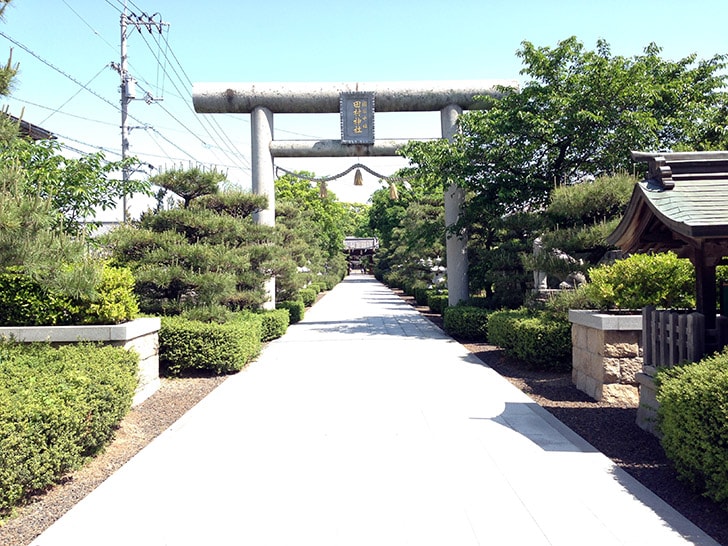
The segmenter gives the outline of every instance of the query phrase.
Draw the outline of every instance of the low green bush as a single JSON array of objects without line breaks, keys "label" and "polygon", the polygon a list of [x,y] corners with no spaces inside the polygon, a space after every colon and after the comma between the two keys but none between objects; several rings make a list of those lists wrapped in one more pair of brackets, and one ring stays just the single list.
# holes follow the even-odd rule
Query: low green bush
[{"label": "low green bush", "polygon": [[18,268],[8,268],[7,272],[0,273],[0,326],[38,326],[45,325],[50,326],[71,324],[78,319],[79,309],[71,298],[50,289],[46,289]]},{"label": "low green bush", "polygon": [[330,274],[323,276],[323,281],[325,284],[327,290],[331,290],[343,279],[339,276]]},{"label": "low green bush", "polygon": [[427,286],[424,285],[420,286],[416,286],[413,288],[411,293],[414,298],[417,305],[422,306],[428,305],[427,304],[428,295],[430,290]]},{"label": "low green bush", "polygon": [[571,324],[566,320],[556,318],[553,314],[542,311],[534,311],[523,308],[515,310],[502,310],[491,313],[488,318],[488,341],[504,350],[505,354],[521,360],[535,368],[547,370],[569,370],[571,366]]},{"label": "low green bush", "polygon": [[0,346],[0,515],[4,515],[30,495],[44,490],[70,471],[77,468],[89,457],[95,454],[112,438],[115,428],[130,408],[137,383],[138,355],[121,348],[88,344],[68,345],[57,348],[44,344],[21,344],[2,342]]},{"label": "low green bush", "polygon": [[304,303],[300,300],[293,301],[283,301],[275,303],[278,309],[284,309],[288,310],[289,314],[289,319],[291,325],[297,323],[303,319],[305,314],[305,308]]},{"label": "low green bush", "polygon": [[659,428],[662,434],[662,444],[668,457],[673,463],[680,477],[705,496],[721,504],[728,510],[728,349],[721,353],[705,358],[701,362],[659,370],[656,376]]},{"label": "low green bush", "polygon": [[266,311],[258,314],[261,320],[261,342],[267,342],[279,338],[285,334],[290,321],[290,313],[288,309],[282,308]]},{"label": "low green bush", "polygon": [[49,287],[43,286],[19,268],[7,268],[0,276],[0,326],[49,326],[79,324],[117,324],[135,318],[139,311],[137,300],[134,291],[134,277],[129,269],[106,266],[100,268],[100,281],[95,287],[95,297],[88,299],[75,299]]},{"label": "low green bush", "polygon": [[177,376],[187,371],[202,370],[218,374],[232,373],[240,370],[261,352],[261,320],[237,320],[220,324],[188,320],[182,317],[163,317],[159,336],[159,349],[160,371],[167,375]]},{"label": "low green bush", "polygon": [[443,314],[444,310],[448,305],[448,295],[446,292],[434,291],[429,291],[427,298],[427,306],[431,309],[433,313]]},{"label": "low green bush", "polygon": [[310,288],[304,288],[300,290],[299,289],[298,294],[299,298],[303,301],[305,307],[310,307],[315,303],[317,294],[316,291]]},{"label": "low green bush", "polygon": [[122,267],[103,266],[100,284],[96,287],[97,298],[81,306],[82,310],[81,322],[85,324],[118,324],[135,318],[139,313],[139,305],[134,291],[135,279],[130,269]]},{"label": "low green bush", "polygon": [[445,331],[452,336],[466,340],[479,341],[487,341],[487,324],[490,311],[477,307],[461,305],[444,308],[443,318]]},{"label": "low green bush", "polygon": [[589,269],[590,282],[587,286],[587,292],[590,299],[603,309],[617,308],[622,309],[640,309],[648,305],[666,308],[693,308],[695,304],[695,279],[693,265],[686,259],[680,259],[672,252],[653,254],[636,254],[622,260],[618,260],[612,264]]}]

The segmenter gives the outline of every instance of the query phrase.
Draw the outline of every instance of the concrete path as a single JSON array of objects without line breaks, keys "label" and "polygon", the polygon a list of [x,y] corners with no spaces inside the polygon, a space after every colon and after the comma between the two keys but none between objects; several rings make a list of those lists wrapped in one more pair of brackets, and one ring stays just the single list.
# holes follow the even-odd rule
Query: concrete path
[{"label": "concrete path", "polygon": [[270,344],[258,360],[242,372],[230,378],[32,543],[40,546],[161,545],[469,546],[474,545],[644,545],[711,544],[715,542],[619,469],[607,459],[371,277],[353,274],[317,303],[284,337]]}]

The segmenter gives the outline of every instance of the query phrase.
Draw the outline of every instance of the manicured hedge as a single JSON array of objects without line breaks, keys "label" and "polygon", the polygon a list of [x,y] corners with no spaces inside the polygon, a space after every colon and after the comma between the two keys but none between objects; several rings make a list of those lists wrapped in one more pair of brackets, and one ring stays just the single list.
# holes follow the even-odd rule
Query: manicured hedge
[{"label": "manicured hedge", "polygon": [[443,318],[445,331],[449,334],[460,339],[476,341],[487,341],[487,327],[488,317],[491,311],[476,307],[461,305],[452,307],[448,307],[444,309]]},{"label": "manicured hedge", "polygon": [[418,305],[422,306],[427,305],[427,300],[428,296],[429,288],[425,286],[416,286],[412,288],[411,293],[415,300]]},{"label": "manicured hedge", "polygon": [[695,489],[728,509],[728,349],[719,354],[706,358],[698,363],[663,369],[656,375],[659,426],[662,434],[662,444],[667,455],[672,461],[680,477],[692,485]]},{"label": "manicured hedge", "polygon": [[137,381],[138,355],[120,348],[85,344],[63,346],[57,349],[45,344],[13,344],[6,342],[0,344],[0,515],[6,514],[16,505],[35,492],[44,490],[97,452],[112,438],[115,428],[130,408]]},{"label": "manicured hedge", "polygon": [[285,334],[290,321],[290,312],[286,309],[280,308],[278,309],[263,312],[258,315],[261,321],[261,342],[267,342],[279,338]]},{"label": "manicured hedge", "polygon": [[203,370],[218,374],[232,373],[240,370],[261,352],[261,320],[238,320],[220,324],[188,320],[181,317],[163,317],[159,337],[160,372],[174,376],[179,375],[186,371]]},{"label": "manicured hedge", "polygon": [[540,369],[561,370],[569,370],[571,366],[571,325],[568,321],[556,319],[552,314],[522,308],[515,310],[506,310],[496,311],[490,314],[488,320],[488,341],[492,344],[502,348],[507,355],[517,358],[532,366]]},{"label": "manicured hedge", "polygon": [[445,292],[441,292],[437,291],[433,292],[428,292],[427,301],[427,305],[434,313],[443,314],[444,310],[448,305],[448,294]]},{"label": "manicured hedge", "polygon": [[275,303],[278,309],[284,309],[288,310],[289,314],[289,318],[290,324],[294,324],[300,321],[304,318],[305,312],[305,306],[302,300],[296,300],[294,301],[283,301]]},{"label": "manicured hedge", "polygon": [[310,288],[304,288],[300,290],[299,289],[298,294],[299,298],[303,301],[305,307],[309,307],[313,305],[316,300],[317,293],[314,289]]}]

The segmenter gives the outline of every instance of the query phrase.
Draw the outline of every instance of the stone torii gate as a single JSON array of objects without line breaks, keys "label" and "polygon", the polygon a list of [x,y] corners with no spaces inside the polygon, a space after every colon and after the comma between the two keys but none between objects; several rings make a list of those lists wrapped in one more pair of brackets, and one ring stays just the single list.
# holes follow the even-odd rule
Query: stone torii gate
[{"label": "stone torii gate", "polygon": [[[486,105],[476,100],[476,96],[498,96],[499,86],[517,88],[517,82],[509,80],[477,80],[473,81],[358,83],[196,83],[193,87],[193,104],[197,113],[238,113],[251,115],[251,153],[252,189],[255,194],[267,195],[269,207],[255,216],[256,223],[271,226],[275,224],[274,157],[334,157],[393,156],[408,140],[373,141],[365,143],[349,143],[338,140],[310,140],[274,141],[273,113],[337,113],[341,111],[344,97],[348,94],[365,93],[372,97],[376,107],[370,112],[410,112],[441,111],[441,138],[452,139],[456,133],[458,116],[465,110],[482,109]],[[447,271],[449,304],[454,305],[468,298],[468,270],[465,233],[458,236],[449,235],[446,240]],[[457,222],[464,199],[464,191],[454,184],[445,191],[445,223],[448,228]],[[267,307],[275,307],[275,281],[271,278],[266,289],[270,298]]]}]

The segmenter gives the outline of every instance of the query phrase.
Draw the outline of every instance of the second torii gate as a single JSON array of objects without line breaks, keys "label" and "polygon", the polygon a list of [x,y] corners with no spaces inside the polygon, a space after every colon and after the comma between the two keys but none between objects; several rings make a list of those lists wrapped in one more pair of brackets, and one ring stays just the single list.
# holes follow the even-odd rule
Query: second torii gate
[{"label": "second torii gate", "polygon": [[[238,113],[251,115],[251,153],[252,189],[255,194],[267,195],[269,206],[255,217],[258,224],[275,225],[275,177],[273,161],[274,157],[322,157],[395,156],[397,150],[409,141],[405,140],[374,141],[363,143],[334,140],[302,141],[274,141],[273,113],[336,113],[341,111],[343,97],[349,94],[366,93],[374,99],[377,112],[406,112],[441,111],[441,138],[452,139],[457,131],[457,119],[463,110],[482,109],[485,105],[475,99],[479,96],[498,96],[500,87],[517,88],[517,82],[510,80],[477,80],[473,81],[358,83],[196,83],[193,87],[193,103],[197,113]],[[449,304],[454,305],[468,298],[468,270],[465,233],[459,236],[449,235],[446,240],[447,271]],[[464,199],[464,191],[454,183],[444,192],[446,228],[457,222]],[[266,307],[275,308],[275,280],[271,279],[266,288],[270,299]]]}]

